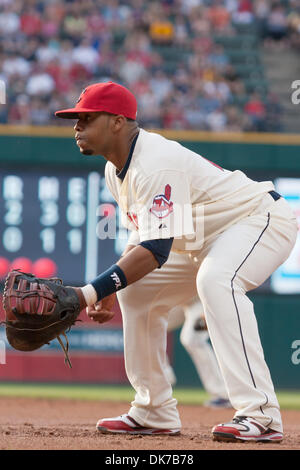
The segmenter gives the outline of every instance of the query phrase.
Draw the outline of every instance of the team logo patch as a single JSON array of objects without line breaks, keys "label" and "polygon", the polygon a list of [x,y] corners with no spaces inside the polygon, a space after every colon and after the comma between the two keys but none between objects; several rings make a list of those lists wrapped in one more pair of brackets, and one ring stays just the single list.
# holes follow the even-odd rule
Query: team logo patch
[{"label": "team logo patch", "polygon": [[168,183],[165,187],[165,193],[163,194],[158,195],[154,197],[150,211],[151,213],[160,219],[166,217],[172,212],[173,212],[173,202],[170,201],[171,193],[171,187]]}]

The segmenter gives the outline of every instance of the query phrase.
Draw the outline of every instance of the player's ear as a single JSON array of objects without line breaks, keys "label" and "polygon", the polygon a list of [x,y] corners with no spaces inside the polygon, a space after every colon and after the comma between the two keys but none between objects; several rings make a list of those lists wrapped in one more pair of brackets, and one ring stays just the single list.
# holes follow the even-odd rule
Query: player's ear
[{"label": "player's ear", "polygon": [[114,115],[112,118],[112,128],[113,132],[118,132],[123,128],[126,123],[127,122],[125,117],[122,115]]}]

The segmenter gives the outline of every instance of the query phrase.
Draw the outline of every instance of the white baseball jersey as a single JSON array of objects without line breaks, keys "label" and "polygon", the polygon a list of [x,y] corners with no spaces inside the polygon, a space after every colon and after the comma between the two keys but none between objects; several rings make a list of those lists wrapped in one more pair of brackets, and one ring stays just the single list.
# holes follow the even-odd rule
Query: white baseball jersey
[{"label": "white baseball jersey", "polygon": [[131,243],[154,239],[174,237],[172,251],[189,251],[200,250],[203,243],[251,213],[258,205],[263,196],[275,188],[272,182],[255,182],[240,171],[230,171],[222,168],[176,142],[167,139],[158,134],[140,129],[129,167],[123,181],[116,175],[116,168],[111,162],[107,162],[105,172],[107,185],[118,204],[122,215],[122,223],[130,230],[134,231],[137,236],[130,237]]}]

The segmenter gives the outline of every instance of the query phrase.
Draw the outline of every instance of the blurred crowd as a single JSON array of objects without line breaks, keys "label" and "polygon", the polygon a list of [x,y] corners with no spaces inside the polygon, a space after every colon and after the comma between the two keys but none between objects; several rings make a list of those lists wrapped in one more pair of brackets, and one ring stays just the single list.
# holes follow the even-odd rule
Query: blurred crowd
[{"label": "blurred crowd", "polygon": [[[213,40],[216,35],[235,35],[235,25],[256,23],[262,41],[284,45],[288,41],[289,46],[300,50],[300,0],[167,0],[157,1],[131,0],[0,0],[0,79],[6,83],[7,105],[0,108],[0,122],[13,124],[54,125],[69,125],[67,121],[54,118],[55,110],[66,108],[74,105],[82,89],[88,84],[100,81],[113,80],[130,88],[136,95],[139,103],[138,120],[141,126],[149,128],[188,129],[220,131],[281,131],[279,119],[280,107],[277,97],[270,93],[263,98],[257,90],[248,95],[243,81],[231,63],[224,47]],[[165,67],[172,53],[176,64],[171,70]]]}]

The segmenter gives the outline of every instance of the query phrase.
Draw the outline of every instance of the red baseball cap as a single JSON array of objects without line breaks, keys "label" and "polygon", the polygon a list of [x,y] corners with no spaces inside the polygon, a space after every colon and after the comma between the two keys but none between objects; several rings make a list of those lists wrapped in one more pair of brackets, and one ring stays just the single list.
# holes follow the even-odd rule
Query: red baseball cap
[{"label": "red baseball cap", "polygon": [[82,92],[74,108],[62,110],[55,112],[55,116],[67,119],[78,119],[78,113],[87,112],[99,112],[103,111],[113,114],[122,115],[135,121],[137,113],[137,102],[135,96],[125,87],[116,83],[110,82],[106,82],[104,83],[96,83],[85,88]]}]

